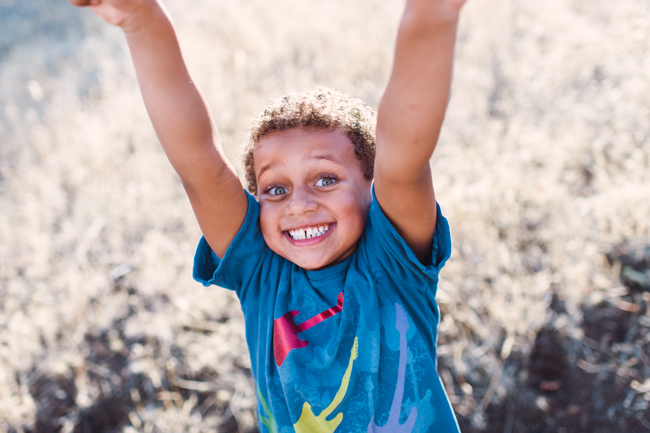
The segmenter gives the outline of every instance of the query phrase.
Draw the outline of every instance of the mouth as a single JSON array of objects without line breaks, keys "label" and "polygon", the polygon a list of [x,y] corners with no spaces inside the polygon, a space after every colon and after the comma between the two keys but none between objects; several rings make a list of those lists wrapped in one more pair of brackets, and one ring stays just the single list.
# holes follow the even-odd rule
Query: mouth
[{"label": "mouth", "polygon": [[298,228],[284,231],[284,234],[289,238],[294,241],[302,241],[319,240],[325,237],[330,231],[334,225],[334,222],[329,224],[320,224],[312,226]]}]

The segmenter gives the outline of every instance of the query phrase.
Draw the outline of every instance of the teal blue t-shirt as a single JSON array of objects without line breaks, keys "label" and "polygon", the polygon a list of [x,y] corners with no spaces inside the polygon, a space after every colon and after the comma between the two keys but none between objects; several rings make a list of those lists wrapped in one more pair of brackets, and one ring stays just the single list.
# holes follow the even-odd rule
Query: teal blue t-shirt
[{"label": "teal blue t-shirt", "polygon": [[215,284],[235,291],[241,302],[246,324],[246,336],[257,386],[259,428],[261,433],[310,432],[431,432],[442,433],[459,432],[458,425],[436,369],[436,346],[439,312],[435,299],[439,271],[449,257],[451,250],[449,227],[439,208],[430,264],[425,267],[396,231],[378,205],[373,191],[371,206],[357,251],[343,262],[319,271],[305,270],[271,251],[265,243],[259,226],[259,203],[249,194],[246,220],[221,260],[202,237],[194,261],[194,278],[205,285]]}]

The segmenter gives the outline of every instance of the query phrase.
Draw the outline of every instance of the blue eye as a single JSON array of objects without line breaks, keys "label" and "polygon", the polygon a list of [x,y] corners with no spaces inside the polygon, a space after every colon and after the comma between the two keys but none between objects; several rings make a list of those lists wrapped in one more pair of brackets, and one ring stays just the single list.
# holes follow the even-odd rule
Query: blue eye
[{"label": "blue eye", "polygon": [[286,194],[288,192],[287,189],[281,186],[274,186],[276,187],[272,187],[267,190],[267,193],[271,195],[277,196]]},{"label": "blue eye", "polygon": [[335,183],[337,179],[333,177],[322,177],[317,181],[315,185],[320,187],[324,187],[329,186]]}]

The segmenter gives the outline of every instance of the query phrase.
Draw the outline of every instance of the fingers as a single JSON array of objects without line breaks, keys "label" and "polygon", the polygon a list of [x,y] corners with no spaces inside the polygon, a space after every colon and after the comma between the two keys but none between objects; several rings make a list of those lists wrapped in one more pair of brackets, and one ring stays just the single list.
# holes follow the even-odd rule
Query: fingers
[{"label": "fingers", "polygon": [[68,0],[70,3],[76,6],[93,6],[98,4],[102,1],[100,0]]}]

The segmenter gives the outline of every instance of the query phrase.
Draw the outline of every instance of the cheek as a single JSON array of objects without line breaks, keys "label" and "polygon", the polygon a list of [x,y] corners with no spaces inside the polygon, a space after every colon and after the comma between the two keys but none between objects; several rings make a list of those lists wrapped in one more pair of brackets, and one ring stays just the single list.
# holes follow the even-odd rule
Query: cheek
[{"label": "cheek", "polygon": [[352,196],[350,200],[343,202],[338,202],[341,206],[340,213],[347,221],[351,229],[358,232],[362,232],[365,226],[365,222],[367,211],[363,203],[353,197]]}]

